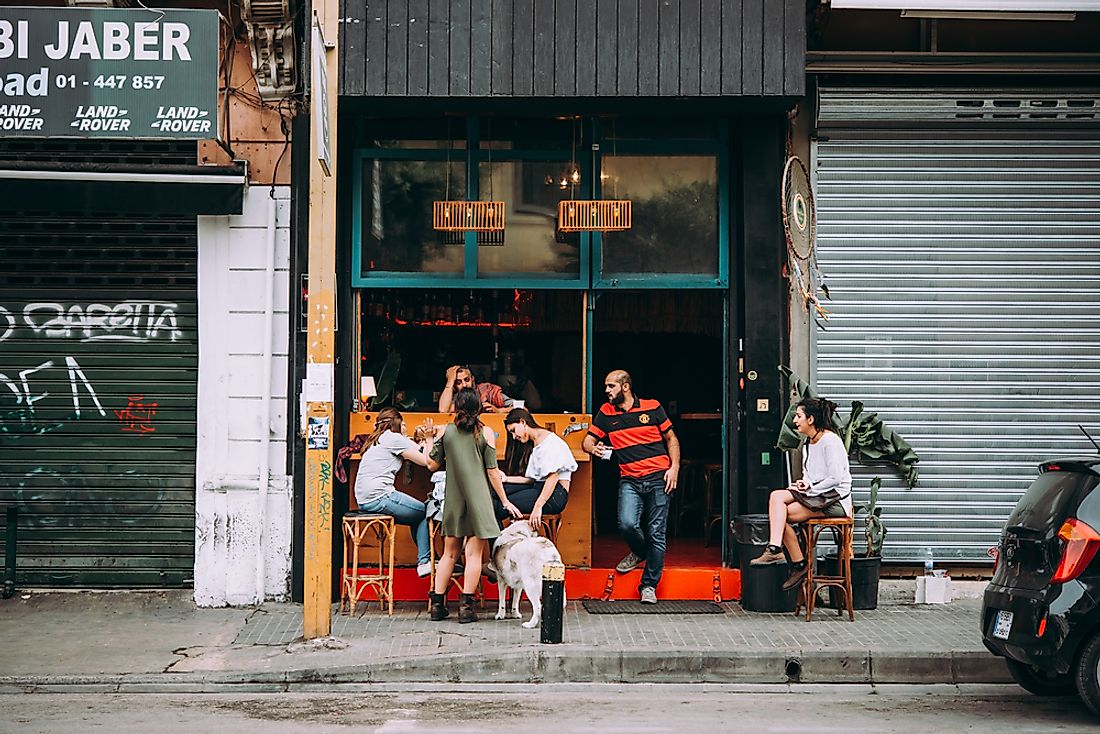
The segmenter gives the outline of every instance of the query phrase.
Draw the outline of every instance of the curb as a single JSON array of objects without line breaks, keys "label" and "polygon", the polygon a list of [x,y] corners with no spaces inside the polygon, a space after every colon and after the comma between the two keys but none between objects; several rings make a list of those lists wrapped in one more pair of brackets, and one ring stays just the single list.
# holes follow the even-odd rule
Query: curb
[{"label": "curb", "polygon": [[1013,682],[1003,660],[984,652],[872,653],[864,651],[821,651],[749,653],[734,651],[685,651],[662,655],[633,651],[579,650],[560,651],[539,649],[507,652],[488,659],[480,654],[435,655],[338,668],[310,668],[273,672],[254,671],[200,673],[10,676],[0,677],[0,694],[29,693],[205,693],[230,691],[257,693],[315,690],[317,685],[363,685],[397,683],[508,684],[567,683],[856,684],[995,684]]}]

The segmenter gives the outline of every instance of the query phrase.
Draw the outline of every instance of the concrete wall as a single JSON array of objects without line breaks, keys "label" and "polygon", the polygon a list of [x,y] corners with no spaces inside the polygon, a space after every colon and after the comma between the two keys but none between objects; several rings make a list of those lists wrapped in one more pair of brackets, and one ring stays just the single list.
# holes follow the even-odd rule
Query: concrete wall
[{"label": "concrete wall", "polygon": [[[291,551],[292,498],[290,477],[286,476],[287,384],[289,323],[290,187],[275,187],[275,233],[274,316],[270,332],[264,332],[265,297],[270,187],[249,188],[241,216],[199,217],[199,326],[198,441],[196,468],[196,533],[194,598],[199,606],[243,605],[288,597]],[[262,441],[266,431],[269,437],[268,456],[270,476],[266,500],[261,507],[258,478],[261,470]],[[272,359],[270,396],[261,395],[265,340],[270,340]]]}]

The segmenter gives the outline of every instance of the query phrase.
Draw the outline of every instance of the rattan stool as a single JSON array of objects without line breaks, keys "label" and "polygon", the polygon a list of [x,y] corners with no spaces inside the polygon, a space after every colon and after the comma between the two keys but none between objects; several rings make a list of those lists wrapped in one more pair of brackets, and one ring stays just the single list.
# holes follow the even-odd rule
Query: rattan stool
[{"label": "rattan stool", "polygon": [[[558,514],[543,514],[540,523],[540,534],[547,538],[556,545],[558,536],[562,522],[562,516],[559,512]],[[504,520],[505,527],[516,521],[510,517]],[[528,514],[523,514],[519,521],[528,522],[530,518]]]},{"label": "rattan stool", "polygon": [[[794,613],[798,616],[804,604],[806,609],[806,621],[811,621],[819,590],[828,587],[840,589],[844,596],[844,606],[837,608],[838,616],[847,610],[850,621],[854,621],[854,615],[851,576],[851,560],[853,553],[853,519],[846,517],[812,518],[804,521],[802,530],[805,543],[805,556],[807,563],[807,572],[803,581]],[[815,547],[817,541],[823,529],[828,529],[833,533],[838,553],[838,576],[815,575]]]},{"label": "rattan stool", "polygon": [[[437,534],[442,542],[442,521],[430,518],[428,519],[431,569],[429,579],[429,590],[434,593],[437,563],[436,550],[436,540]],[[484,593],[482,579],[479,579],[474,595],[480,608],[484,606]],[[461,594],[463,586],[463,577],[452,575],[448,589],[453,586]],[[428,605],[429,609],[431,605],[429,597]]]},{"label": "rattan stool", "polygon": [[[375,589],[381,608],[393,615],[393,598],[395,518],[389,515],[350,512],[344,515],[342,525],[344,546],[341,597],[339,612],[343,614],[345,600],[348,604],[347,615],[351,614],[368,588]],[[367,541],[372,537],[376,540],[378,553],[377,568],[360,571],[359,560],[359,550],[367,547]]]}]

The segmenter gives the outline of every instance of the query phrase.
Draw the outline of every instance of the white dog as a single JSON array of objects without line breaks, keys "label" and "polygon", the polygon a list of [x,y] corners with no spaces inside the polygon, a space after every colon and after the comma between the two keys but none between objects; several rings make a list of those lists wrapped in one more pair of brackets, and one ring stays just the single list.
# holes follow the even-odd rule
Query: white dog
[{"label": "white dog", "polygon": [[521,626],[532,629],[541,623],[542,568],[545,563],[561,563],[561,556],[554,544],[548,539],[538,536],[527,521],[515,521],[505,528],[494,545],[492,559],[497,573],[499,606],[495,619],[504,619],[506,615],[506,587],[513,590],[512,617],[521,618],[520,608],[521,591],[525,592],[532,605],[532,618]]}]

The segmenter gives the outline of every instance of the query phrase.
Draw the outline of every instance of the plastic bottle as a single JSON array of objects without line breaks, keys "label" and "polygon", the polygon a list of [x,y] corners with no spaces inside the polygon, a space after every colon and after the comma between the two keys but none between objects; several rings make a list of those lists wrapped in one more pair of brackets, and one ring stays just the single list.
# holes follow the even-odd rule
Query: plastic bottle
[{"label": "plastic bottle", "polygon": [[926,547],[924,559],[924,576],[930,576],[934,575],[934,564],[933,551],[931,547]]}]

